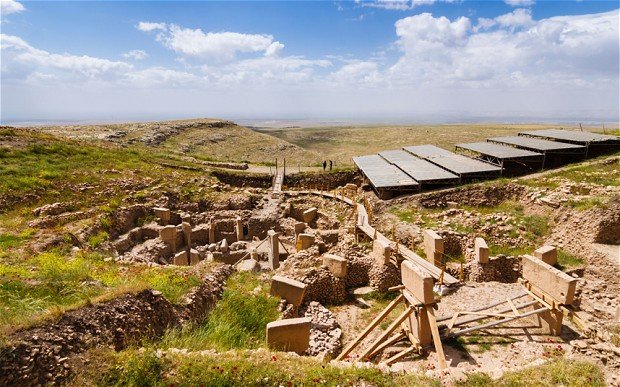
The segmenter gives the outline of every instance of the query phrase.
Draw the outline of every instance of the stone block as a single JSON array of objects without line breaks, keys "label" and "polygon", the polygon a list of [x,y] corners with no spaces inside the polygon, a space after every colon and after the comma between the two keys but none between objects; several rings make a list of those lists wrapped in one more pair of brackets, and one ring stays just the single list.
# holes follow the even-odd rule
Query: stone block
[{"label": "stone block", "polygon": [[294,229],[295,235],[296,237],[305,230],[306,226],[306,223],[302,222],[297,222],[296,224],[295,222]]},{"label": "stone block", "polygon": [[577,280],[569,275],[547,264],[538,258],[527,255],[523,255],[522,260],[523,268],[522,277],[533,285],[552,297],[558,302],[562,304],[570,304],[574,301],[574,297],[576,288]]},{"label": "stone block", "polygon": [[316,232],[326,244],[332,246],[337,244],[340,238],[340,235],[339,230],[320,230]]},{"label": "stone block", "polygon": [[475,254],[476,260],[480,263],[484,264],[489,262],[489,249],[484,239],[479,237],[478,236],[475,240],[474,249],[475,247]]},{"label": "stone block", "polygon": [[434,284],[433,278],[428,272],[409,261],[406,260],[401,263],[401,270],[402,282],[406,289],[407,290],[420,301],[425,304],[434,303],[433,283]]},{"label": "stone block", "polygon": [[270,295],[278,296],[284,299],[289,303],[297,307],[302,303],[306,288],[306,284],[296,280],[281,276],[275,275],[272,279],[270,291]]},{"label": "stone block", "polygon": [[192,232],[192,228],[189,222],[183,222],[181,225],[183,236],[184,242],[186,247],[191,248],[192,244],[191,238]]},{"label": "stone block", "polygon": [[199,225],[192,230],[191,241],[196,245],[205,245],[209,243],[209,230],[207,226],[203,225]]},{"label": "stone block", "polygon": [[442,237],[438,235],[435,231],[428,229],[423,230],[424,244],[424,248],[427,260],[432,263],[437,267],[441,267],[442,260],[444,251],[444,242]]},{"label": "stone block", "polygon": [[237,270],[241,272],[245,271],[252,272],[256,272],[260,271],[260,265],[258,261],[254,259],[246,259],[248,260],[244,260],[237,266]]},{"label": "stone block", "polygon": [[177,231],[176,226],[170,225],[162,228],[159,232],[160,239],[165,243],[170,246],[173,254],[176,252],[177,240]]},{"label": "stone block", "polygon": [[313,207],[303,212],[302,217],[302,218],[305,223],[309,223],[315,220],[317,216],[317,208]]},{"label": "stone block", "polygon": [[220,244],[220,251],[223,253],[228,253],[229,249],[229,245],[227,239],[223,239]]},{"label": "stone block", "polygon": [[169,209],[165,208],[153,208],[154,215],[159,219],[159,224],[163,226],[164,226],[168,225],[170,220],[171,214]]},{"label": "stone block", "polygon": [[173,263],[174,265],[183,266],[187,266],[189,263],[187,251],[182,251],[180,252],[175,254],[173,259]]},{"label": "stone block", "polygon": [[553,265],[557,264],[557,250],[555,246],[546,245],[541,247],[534,251],[534,256],[538,258],[549,265],[553,266]]},{"label": "stone block", "polygon": [[454,209],[458,208],[458,204],[457,202],[449,201],[446,203],[448,208],[450,209]]},{"label": "stone block", "polygon": [[373,241],[373,248],[372,253],[374,257],[377,264],[382,265],[390,263],[391,256],[392,252],[392,249],[387,239],[382,239],[378,238]]},{"label": "stone block", "polygon": [[347,273],[348,264],[346,259],[342,257],[336,255],[330,254],[323,254],[323,263],[335,277],[343,278],[346,277]]},{"label": "stone block", "polygon": [[307,249],[313,245],[315,240],[315,236],[308,234],[302,233],[297,236],[296,248],[298,252],[299,251]]},{"label": "stone block", "polygon": [[294,352],[302,355],[309,347],[311,319],[305,316],[304,318],[297,318],[274,321],[267,324],[266,331],[266,339],[269,348],[277,351]]},{"label": "stone block", "polygon": [[200,262],[201,258],[200,254],[197,250],[193,249],[190,249],[189,254],[189,263],[190,265],[194,265]]}]

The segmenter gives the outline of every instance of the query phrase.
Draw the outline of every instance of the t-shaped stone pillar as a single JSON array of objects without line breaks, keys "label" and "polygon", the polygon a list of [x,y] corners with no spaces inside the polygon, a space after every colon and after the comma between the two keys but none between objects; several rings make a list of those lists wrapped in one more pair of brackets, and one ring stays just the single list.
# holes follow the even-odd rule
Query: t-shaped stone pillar
[{"label": "t-shaped stone pillar", "polygon": [[273,271],[279,267],[279,234],[273,230],[268,230],[269,256],[268,254],[269,262],[269,266]]},{"label": "t-shaped stone pillar", "polygon": [[176,248],[177,232],[176,226],[171,225],[161,228],[159,232],[160,238],[165,244],[171,246],[171,250],[173,257],[176,252]]},{"label": "t-shaped stone pillar", "polygon": [[191,238],[192,228],[190,224],[191,223],[183,222],[182,225],[182,229],[185,245],[186,243],[186,249],[188,252],[191,248]]},{"label": "t-shaped stone pillar", "polygon": [[444,250],[444,242],[442,238],[434,231],[429,229],[423,230],[424,242],[424,249],[426,254],[427,260],[435,265],[435,266],[440,267],[442,266],[442,261]]},{"label": "t-shaped stone pillar", "polygon": [[216,242],[215,237],[216,226],[212,218],[209,224],[209,243],[214,243]]},{"label": "t-shaped stone pillar", "polygon": [[244,238],[243,226],[242,219],[239,217],[236,218],[235,229],[236,233],[237,241],[242,241]]}]

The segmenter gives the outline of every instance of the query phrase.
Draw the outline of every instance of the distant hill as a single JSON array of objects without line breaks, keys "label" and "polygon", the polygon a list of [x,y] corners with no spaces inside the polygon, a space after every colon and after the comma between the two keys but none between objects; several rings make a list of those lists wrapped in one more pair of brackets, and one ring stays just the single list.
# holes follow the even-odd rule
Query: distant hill
[{"label": "distant hill", "polygon": [[285,157],[290,165],[301,165],[317,164],[322,160],[316,152],[305,150],[298,146],[272,136],[260,133],[226,120],[212,119],[191,119],[168,121],[124,123],[120,124],[44,126],[29,128],[37,131],[75,139],[110,142],[128,146],[133,144],[156,148],[172,154],[190,156],[199,159],[210,161],[244,162],[256,164],[273,164],[277,156],[281,160]]}]

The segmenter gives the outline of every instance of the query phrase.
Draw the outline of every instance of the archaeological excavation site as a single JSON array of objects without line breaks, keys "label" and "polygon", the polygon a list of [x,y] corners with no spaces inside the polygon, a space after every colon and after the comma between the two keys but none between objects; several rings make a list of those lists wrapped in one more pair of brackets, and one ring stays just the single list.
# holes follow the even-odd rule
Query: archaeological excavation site
[{"label": "archaeological excavation site", "polygon": [[15,174],[0,187],[1,320],[0,386],[68,385],[202,385],[225,386],[359,385],[363,386],[620,385],[620,160],[617,137],[607,136],[600,152],[592,144],[548,147],[547,141],[515,136],[511,141],[547,146],[549,155],[517,153],[518,147],[458,144],[482,152],[506,152],[501,160],[457,154],[419,145],[353,158],[351,165],[331,171],[301,166],[306,151],[277,141],[265,145],[262,157],[287,153],[270,164],[204,160],[157,149],[175,136],[186,135],[187,144],[195,144],[195,138],[247,130],[227,121],[189,121],[126,128],[106,127],[97,130],[118,135],[94,139],[75,138],[73,128],[32,129],[0,128],[2,158]]}]

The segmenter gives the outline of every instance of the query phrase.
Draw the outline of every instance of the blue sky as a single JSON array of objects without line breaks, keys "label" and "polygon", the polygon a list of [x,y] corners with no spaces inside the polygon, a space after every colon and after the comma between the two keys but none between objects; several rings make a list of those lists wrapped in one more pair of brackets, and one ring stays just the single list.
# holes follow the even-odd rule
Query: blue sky
[{"label": "blue sky", "polygon": [[403,1],[225,2],[79,1],[65,2],[0,0],[2,40],[1,122],[40,120],[139,120],[194,117],[220,117],[234,119],[341,119],[357,121],[470,121],[474,120],[618,122],[619,98],[618,1],[548,1],[518,0],[496,1],[423,0]]}]

